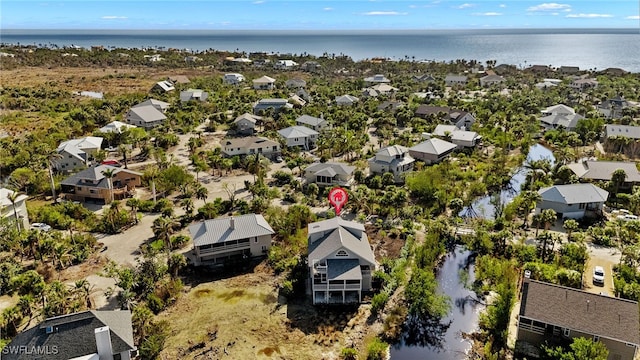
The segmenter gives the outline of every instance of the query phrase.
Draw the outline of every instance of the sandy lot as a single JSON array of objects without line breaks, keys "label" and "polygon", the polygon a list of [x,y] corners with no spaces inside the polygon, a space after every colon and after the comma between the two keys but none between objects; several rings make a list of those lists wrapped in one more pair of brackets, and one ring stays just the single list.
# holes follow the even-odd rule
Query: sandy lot
[{"label": "sandy lot", "polygon": [[[621,254],[616,248],[608,248],[595,245],[589,243],[588,247],[590,258],[585,269],[583,285],[583,290],[593,293],[598,293],[605,292],[610,296],[614,296],[615,292],[613,281],[613,266],[619,263]],[[604,285],[593,283],[593,271],[595,266],[603,266],[605,273],[605,281]]]}]

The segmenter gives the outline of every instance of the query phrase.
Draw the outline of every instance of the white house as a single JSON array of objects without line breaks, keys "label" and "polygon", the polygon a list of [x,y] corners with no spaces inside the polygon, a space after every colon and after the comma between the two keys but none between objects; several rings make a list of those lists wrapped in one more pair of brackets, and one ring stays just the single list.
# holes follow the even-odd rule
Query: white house
[{"label": "white house", "polygon": [[223,80],[224,84],[237,85],[245,81],[245,77],[241,74],[237,73],[229,73],[224,75]]},{"label": "white house", "polygon": [[562,104],[558,104],[546,108],[541,111],[542,115],[542,116],[555,115],[571,115],[575,114],[575,110],[572,108],[566,105]]},{"label": "white house", "polygon": [[573,131],[576,127],[579,121],[585,117],[575,113],[574,109],[563,104],[558,104],[546,108],[541,111],[542,117],[540,118],[541,126],[547,130],[552,129],[562,128],[569,131]]},{"label": "white house", "polygon": [[162,125],[167,118],[165,114],[160,110],[156,107],[152,105],[144,105],[142,106],[138,106],[132,107],[126,116],[127,122],[131,125],[137,126],[141,127],[145,129],[151,129],[156,127]]},{"label": "white house", "polygon": [[402,175],[413,170],[415,159],[409,154],[409,150],[405,147],[398,145],[393,145],[380,149],[373,157],[368,160],[370,171],[373,174],[383,174],[389,172],[393,174],[396,182],[402,182],[403,180]]},{"label": "white house", "polygon": [[259,114],[263,110],[272,109],[277,112],[284,108],[293,108],[293,104],[289,104],[288,99],[262,99],[254,104],[253,109],[254,114]]},{"label": "white house", "polygon": [[8,198],[16,192],[5,188],[0,188],[0,217],[8,219],[11,223],[17,220],[21,229],[29,229],[29,220],[26,205],[27,195],[19,194],[15,200],[15,204]]},{"label": "white house", "polygon": [[458,147],[456,144],[436,138],[430,138],[410,148],[409,149],[409,154],[414,158],[422,161],[426,164],[431,164],[440,162],[446,158]]},{"label": "white house", "polygon": [[274,63],[274,68],[280,70],[291,70],[297,67],[298,65],[299,64],[292,60],[279,60]]},{"label": "white house", "polygon": [[363,225],[359,223],[348,221],[336,217],[331,219],[308,224],[308,264],[313,304],[333,304],[358,303],[362,301],[362,293],[372,289],[372,275],[376,268],[376,261]]},{"label": "white house", "polygon": [[344,106],[349,106],[353,105],[359,101],[360,100],[356,97],[351,95],[346,94],[348,95],[337,96],[335,99],[337,105]]},{"label": "white house", "polygon": [[607,191],[589,183],[579,184],[557,185],[540,189],[538,192],[542,199],[536,206],[535,214],[539,214],[542,210],[549,209],[553,209],[557,214],[559,219],[566,218],[581,218],[588,215],[601,213],[602,208],[608,197]]},{"label": "white house", "polygon": [[453,124],[459,128],[469,130],[475,121],[475,118],[473,114],[465,111],[447,107],[426,105],[422,104],[415,111],[415,115],[422,118],[433,120],[434,117]]},{"label": "white house", "polygon": [[485,76],[480,78],[480,85],[483,87],[487,87],[500,84],[506,81],[505,78],[499,75],[487,75]]},{"label": "white house", "polygon": [[454,125],[450,125],[438,124],[434,130],[433,135],[448,139],[459,148],[472,148],[476,146],[483,139],[476,131],[471,131],[463,130]]},{"label": "white house", "polygon": [[176,90],[175,89],[174,85],[171,81],[165,80],[158,82],[152,87],[151,91],[154,92],[164,93],[172,91]]},{"label": "white house", "polygon": [[276,80],[275,79],[265,75],[252,81],[254,90],[272,90],[275,88],[275,84]]},{"label": "white house", "polygon": [[104,133],[116,133],[121,134],[124,130],[132,128],[135,128],[136,126],[125,123],[118,121],[114,121],[98,129],[99,132]]},{"label": "white house", "polygon": [[266,256],[271,245],[273,230],[261,214],[247,214],[237,216],[213,219],[191,225],[189,231],[193,240],[193,248],[192,253],[195,258],[195,265],[218,265],[229,261],[246,259],[250,257],[259,257]]},{"label": "white house", "polygon": [[315,148],[316,144],[319,134],[318,132],[305,126],[292,126],[277,131],[285,140],[287,147],[300,147],[305,150],[309,150]]},{"label": "white house", "polygon": [[73,171],[84,168],[90,165],[92,160],[92,155],[101,148],[103,139],[102,137],[96,137],[90,136],[84,138],[69,140],[61,143],[56,150],[62,157],[61,159],[56,159],[54,162],[54,167],[59,171]]},{"label": "white house", "polygon": [[386,83],[390,83],[390,80],[383,75],[381,74],[376,74],[375,76],[369,77],[364,78],[364,82],[369,85],[375,84]]},{"label": "white house", "polygon": [[462,75],[458,75],[448,74],[445,78],[445,82],[446,86],[462,86],[466,85],[468,80],[467,76]]},{"label": "white house", "polygon": [[154,99],[149,99],[147,100],[142,102],[132,107],[132,108],[145,106],[149,105],[153,106],[159,110],[164,113],[170,106],[170,104],[166,102]]},{"label": "white house", "polygon": [[314,130],[319,132],[328,127],[329,125],[328,121],[323,118],[322,116],[319,118],[308,115],[302,115],[296,119],[296,124],[308,127]]},{"label": "white house", "polygon": [[279,155],[281,150],[279,143],[263,137],[250,136],[241,138],[229,139],[222,140],[222,154],[228,157],[239,155],[242,156],[249,155],[260,154],[268,158],[273,159]]}]

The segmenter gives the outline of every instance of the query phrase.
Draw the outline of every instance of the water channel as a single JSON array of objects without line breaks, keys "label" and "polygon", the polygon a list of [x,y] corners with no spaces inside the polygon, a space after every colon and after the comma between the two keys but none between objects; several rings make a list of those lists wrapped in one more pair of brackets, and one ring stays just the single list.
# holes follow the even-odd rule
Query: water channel
[{"label": "water channel", "polygon": [[[466,288],[461,278],[470,284],[475,280],[474,265],[475,256],[461,246],[457,246],[447,254],[437,274],[438,288],[440,292],[448,296],[451,301],[451,312],[438,323],[428,322],[421,324],[417,330],[415,326],[405,326],[401,341],[391,348],[391,360],[412,360],[416,359],[443,360],[459,360],[466,359],[472,343],[463,337],[464,333],[471,333],[478,330],[479,313],[484,310],[484,306],[476,301],[477,297],[474,292]],[[503,203],[507,203],[519,193],[520,188],[526,177],[527,169],[522,165],[512,177],[509,188],[500,192]],[[493,218],[494,210],[490,202],[490,196],[484,196],[473,202],[472,207],[478,217]],[[551,151],[543,146],[536,144],[531,147],[526,161],[545,159],[555,160]]]}]

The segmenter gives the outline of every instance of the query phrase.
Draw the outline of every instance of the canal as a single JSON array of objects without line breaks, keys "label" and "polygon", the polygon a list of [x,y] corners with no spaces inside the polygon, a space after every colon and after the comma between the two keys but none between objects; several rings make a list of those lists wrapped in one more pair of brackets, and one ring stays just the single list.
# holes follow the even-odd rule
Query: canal
[{"label": "canal", "polygon": [[[479,314],[484,310],[484,306],[476,300],[476,294],[464,285],[472,283],[475,278],[474,265],[475,255],[461,246],[457,246],[446,255],[442,264],[437,272],[438,290],[449,297],[451,301],[451,310],[447,316],[439,322],[427,321],[420,324],[406,323],[400,342],[391,347],[391,360],[431,359],[436,360],[462,360],[467,358],[467,354],[471,348],[473,342],[464,336],[478,330]],[[523,164],[517,170],[511,180],[508,188],[501,191],[500,196],[504,204],[508,203],[520,192],[520,188],[526,179],[527,170]],[[466,209],[462,213],[475,213],[478,217],[491,218],[495,215],[490,196],[484,196],[474,201],[471,207],[473,211]],[[551,151],[541,145],[537,144],[530,148],[526,161],[533,161],[543,159],[555,160]]]}]

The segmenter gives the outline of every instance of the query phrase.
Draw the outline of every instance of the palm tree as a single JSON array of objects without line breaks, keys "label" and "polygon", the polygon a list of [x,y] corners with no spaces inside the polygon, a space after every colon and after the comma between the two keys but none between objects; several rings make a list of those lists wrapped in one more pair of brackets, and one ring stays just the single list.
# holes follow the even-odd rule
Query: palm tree
[{"label": "palm tree", "polygon": [[176,254],[173,254],[168,258],[167,263],[168,270],[172,278],[176,278],[180,269],[187,265],[186,259],[184,255],[179,253],[174,253]]},{"label": "palm tree", "polygon": [[206,204],[206,202],[208,195],[208,189],[205,187],[201,185],[199,185],[195,190],[195,195],[196,199],[201,200]]},{"label": "palm tree", "polygon": [[136,198],[131,198],[126,201],[126,205],[130,207],[131,209],[132,215],[134,219],[135,224],[138,224],[137,211],[140,206],[140,200]]},{"label": "palm tree", "polygon": [[151,166],[145,170],[143,177],[150,183],[153,197],[154,204],[156,201],[156,181],[158,178],[160,174],[159,168],[155,166]]},{"label": "palm tree", "polygon": [[12,205],[14,216],[15,221],[18,232],[20,231],[20,221],[17,214],[16,203],[19,196],[19,193],[16,191],[9,193],[7,197],[8,199],[12,204]]},{"label": "palm tree", "polygon": [[46,164],[49,175],[53,202],[56,203],[57,198],[55,188],[55,182],[53,173],[53,169],[55,165],[56,160],[59,160],[63,158],[63,156],[55,150],[49,150],[45,152],[44,157],[46,161]]},{"label": "palm tree", "polygon": [[568,241],[571,241],[571,237],[572,233],[578,229],[578,223],[576,220],[572,219],[568,219],[564,221],[563,226],[567,232],[567,237]]},{"label": "palm tree", "polygon": [[128,156],[130,155],[131,151],[131,150],[127,144],[120,144],[118,147],[118,153],[122,156],[123,156],[124,165],[125,169],[128,169]]},{"label": "palm tree", "polygon": [[110,191],[110,202],[113,202],[114,200],[113,187],[112,180],[115,175],[116,174],[115,169],[110,169],[110,168],[102,171],[102,175],[104,175],[106,179],[107,178],[109,193]]},{"label": "palm tree", "polygon": [[544,230],[549,230],[549,229],[553,223],[557,220],[557,213],[552,209],[545,209],[540,212],[541,217],[541,221],[544,225]]},{"label": "palm tree", "polygon": [[168,253],[170,252],[171,246],[170,241],[170,237],[178,223],[172,218],[162,216],[153,221],[153,232],[156,237],[164,242]]}]

